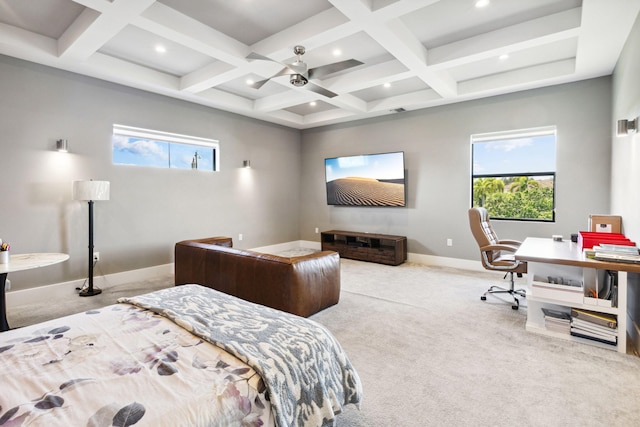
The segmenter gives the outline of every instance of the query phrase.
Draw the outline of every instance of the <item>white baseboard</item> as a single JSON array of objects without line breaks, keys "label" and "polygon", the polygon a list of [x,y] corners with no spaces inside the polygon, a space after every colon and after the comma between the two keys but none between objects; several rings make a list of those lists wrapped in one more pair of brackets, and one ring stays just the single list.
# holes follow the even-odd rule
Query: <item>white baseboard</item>
[{"label": "white baseboard", "polygon": [[480,261],[453,258],[420,254],[408,253],[408,262],[412,262],[434,266],[457,268],[467,270],[487,272],[482,265]]},{"label": "white baseboard", "polygon": [[[66,296],[72,297],[77,295],[78,291],[75,289],[82,287],[86,279],[65,282],[21,290],[10,291],[6,293],[6,302],[8,306],[21,305],[41,301],[60,298]],[[94,278],[94,286],[105,289],[115,286],[140,280],[144,280],[168,274],[173,274],[174,270],[174,263],[156,266],[95,277]]]}]

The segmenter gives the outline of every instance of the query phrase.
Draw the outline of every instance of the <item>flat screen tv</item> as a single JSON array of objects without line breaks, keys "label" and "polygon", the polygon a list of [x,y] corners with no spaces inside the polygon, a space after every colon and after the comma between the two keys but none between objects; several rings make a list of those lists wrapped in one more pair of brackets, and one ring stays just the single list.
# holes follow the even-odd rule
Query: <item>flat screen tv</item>
[{"label": "flat screen tv", "polygon": [[406,203],[405,188],[404,152],[393,152],[389,153],[370,154],[331,158],[325,158],[325,170],[327,197],[328,205],[351,206],[379,206],[404,207]]}]

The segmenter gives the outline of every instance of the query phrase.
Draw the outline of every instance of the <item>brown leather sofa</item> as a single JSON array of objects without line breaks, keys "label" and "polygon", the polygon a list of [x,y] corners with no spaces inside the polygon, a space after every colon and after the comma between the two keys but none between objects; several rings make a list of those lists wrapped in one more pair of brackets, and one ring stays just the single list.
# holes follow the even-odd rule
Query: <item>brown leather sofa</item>
[{"label": "brown leather sofa", "polygon": [[303,256],[288,258],[246,250],[232,248],[232,239],[227,237],[213,237],[202,239],[181,241],[175,244],[175,284],[200,284],[243,299],[301,316],[307,317],[339,302],[340,290],[340,267],[339,254],[330,250]]}]

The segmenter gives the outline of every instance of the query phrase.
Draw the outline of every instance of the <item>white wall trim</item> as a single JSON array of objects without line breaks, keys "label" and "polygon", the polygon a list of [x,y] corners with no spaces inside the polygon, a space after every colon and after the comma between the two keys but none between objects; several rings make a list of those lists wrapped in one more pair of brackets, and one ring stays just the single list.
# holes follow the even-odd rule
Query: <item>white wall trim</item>
[{"label": "white wall trim", "polygon": [[488,272],[482,265],[480,261],[461,259],[429,255],[409,253],[407,261],[422,264],[433,266],[457,268],[467,270],[483,272]]},{"label": "white wall trim", "polygon": [[[76,288],[82,287],[86,279],[82,279],[21,290],[10,291],[6,293],[6,300],[7,306],[14,306],[32,303],[35,301],[45,301],[49,299],[58,299],[65,296],[72,297],[77,297],[78,292]],[[152,278],[174,273],[174,263],[156,266],[94,277],[94,286],[104,289],[123,284]]]}]

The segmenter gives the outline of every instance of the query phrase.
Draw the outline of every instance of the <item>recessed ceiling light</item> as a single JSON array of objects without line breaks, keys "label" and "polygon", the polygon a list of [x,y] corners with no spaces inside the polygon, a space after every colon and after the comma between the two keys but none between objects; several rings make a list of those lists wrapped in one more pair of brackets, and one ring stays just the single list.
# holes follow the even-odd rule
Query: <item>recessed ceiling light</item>
[{"label": "recessed ceiling light", "polygon": [[386,88],[390,88],[391,87],[391,83],[387,82],[382,85]]},{"label": "recessed ceiling light", "polygon": [[336,56],[340,56],[342,53],[343,52],[339,49],[334,49],[333,51],[333,55]]},{"label": "recessed ceiling light", "polygon": [[313,107],[314,106],[316,106],[316,102],[314,101],[312,101],[308,104]]},{"label": "recessed ceiling light", "polygon": [[247,79],[246,82],[247,85],[253,85],[255,82],[251,79]]},{"label": "recessed ceiling light", "polygon": [[490,0],[477,0],[475,3],[475,7],[478,8],[482,8],[488,6],[490,2]]},{"label": "recessed ceiling light", "polygon": [[509,55],[507,54],[503,54],[499,56],[500,61],[501,60],[505,60],[509,58]]},{"label": "recessed ceiling light", "polygon": [[155,47],[155,51],[158,53],[164,53],[166,52],[166,48],[162,45],[156,45]]}]

